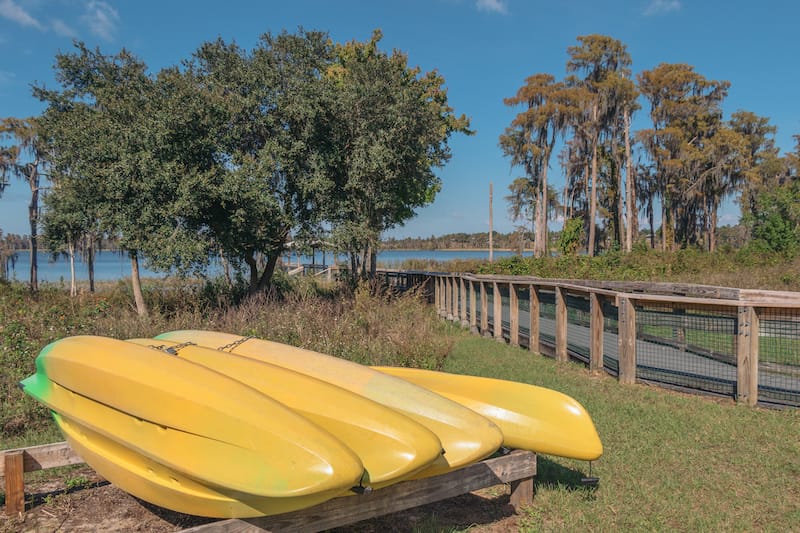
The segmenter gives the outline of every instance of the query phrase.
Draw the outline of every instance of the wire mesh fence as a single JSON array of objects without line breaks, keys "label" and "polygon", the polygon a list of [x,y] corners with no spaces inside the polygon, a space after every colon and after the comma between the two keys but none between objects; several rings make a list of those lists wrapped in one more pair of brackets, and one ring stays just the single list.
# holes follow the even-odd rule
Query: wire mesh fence
[{"label": "wire mesh fence", "polygon": [[[636,379],[675,387],[740,398],[756,397],[761,403],[800,406],[800,307],[771,307],[774,303],[760,307],[755,302],[698,298],[696,303],[678,295],[674,301],[665,299],[670,297],[650,298],[645,294],[621,294],[633,303],[634,329],[626,326],[626,341],[620,340],[620,312],[615,291],[594,291],[587,287],[556,288],[553,284],[515,283],[507,279],[467,279],[449,276],[449,314],[453,319],[472,324],[486,336],[498,336],[494,320],[500,321],[502,338],[530,348],[532,323],[539,325],[533,335],[539,342],[532,350],[551,356],[558,352],[557,343],[574,359],[590,364],[593,359],[609,373],[621,377],[622,345],[631,342],[634,365],[626,354],[625,377],[634,374]],[[538,320],[531,320],[531,298],[538,302]],[[602,327],[602,343],[592,335],[594,314],[595,327]],[[558,312],[558,291],[564,295],[562,312]],[[599,304],[601,312],[592,312],[592,300]],[[559,327],[567,331],[566,338],[557,336]],[[602,359],[591,351],[602,349]],[[444,290],[447,284],[438,284],[436,290]],[[758,359],[757,370],[749,361]],[[515,290],[516,299],[511,297],[511,285]],[[758,335],[756,343],[749,335]],[[494,305],[497,298],[502,305]]]},{"label": "wire mesh fence", "polygon": [[759,321],[759,342],[758,393],[761,401],[800,406],[800,309],[763,309]]}]

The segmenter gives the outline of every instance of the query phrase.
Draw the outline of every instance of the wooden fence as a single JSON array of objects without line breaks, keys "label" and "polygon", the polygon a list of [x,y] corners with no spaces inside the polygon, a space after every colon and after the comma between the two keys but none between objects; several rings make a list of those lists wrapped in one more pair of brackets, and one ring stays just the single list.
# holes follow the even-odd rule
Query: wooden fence
[{"label": "wooden fence", "polygon": [[[459,322],[474,332],[549,355],[560,361],[576,358],[584,361],[591,370],[605,370],[617,375],[621,383],[633,383],[638,380],[660,382],[682,388],[733,395],[737,401],[752,405],[760,402],[800,406],[800,293],[741,289],[676,283],[608,282],[545,279],[519,276],[491,276],[456,273],[381,271],[387,283],[400,289],[423,286],[442,317]],[[760,351],[768,351],[768,357],[759,358]]]}]

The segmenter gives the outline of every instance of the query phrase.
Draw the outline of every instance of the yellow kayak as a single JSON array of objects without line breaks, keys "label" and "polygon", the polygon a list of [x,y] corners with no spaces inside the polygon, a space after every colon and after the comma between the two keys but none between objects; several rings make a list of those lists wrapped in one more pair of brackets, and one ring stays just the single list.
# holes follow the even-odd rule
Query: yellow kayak
[{"label": "yellow kayak", "polygon": [[148,339],[132,339],[128,342],[163,350],[171,350],[177,357],[219,372],[247,385],[280,402],[320,427],[328,431],[356,453],[366,468],[369,477],[362,482],[378,488],[398,481],[429,465],[442,454],[442,445],[431,431],[401,413],[373,401],[331,384],[280,366],[229,353],[195,345],[179,345],[172,341]]},{"label": "yellow kayak", "polygon": [[427,370],[393,367],[373,367],[380,371],[403,379],[428,389],[470,408],[495,422],[502,430],[506,447],[583,460],[596,460],[603,454],[603,447],[591,417],[579,402],[569,396],[554,390],[533,385],[491,378],[452,374]]},{"label": "yellow kayak", "polygon": [[117,486],[141,499],[181,513],[218,518],[244,518],[277,514],[307,508],[324,502],[339,494],[321,492],[287,498],[266,498],[251,494],[232,492],[217,489],[156,462],[128,447],[57,413],[53,413],[53,417],[69,445],[101,476]]},{"label": "yellow kayak", "polygon": [[225,351],[290,369],[333,384],[397,410],[428,428],[439,438],[445,452],[442,460],[438,460],[414,477],[422,477],[437,474],[484,459],[498,449],[502,443],[502,434],[499,428],[490,420],[459,404],[421,387],[347,360],[275,342],[224,333],[198,330],[185,330],[163,333],[155,338],[183,343],[188,342]]},{"label": "yellow kayak", "polygon": [[[226,376],[167,354],[123,341],[101,337],[82,336],[62,339],[45,347],[36,359],[37,373],[20,382],[24,391],[89,435],[98,435],[133,454],[220,492],[262,501],[262,506],[280,512],[305,506],[305,500],[323,501],[359,484],[365,469],[354,452],[329,433],[276,401]],[[132,472],[129,481],[123,476],[117,476],[118,485],[136,496],[138,473]],[[173,510],[170,498],[150,502]],[[101,444],[96,450],[109,447]]]}]

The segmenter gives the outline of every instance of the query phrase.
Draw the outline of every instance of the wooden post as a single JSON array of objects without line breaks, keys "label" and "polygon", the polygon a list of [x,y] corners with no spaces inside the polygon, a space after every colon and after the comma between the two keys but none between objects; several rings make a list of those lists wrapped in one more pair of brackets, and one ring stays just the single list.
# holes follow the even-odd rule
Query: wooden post
[{"label": "wooden post", "polygon": [[509,282],[509,308],[510,324],[509,341],[512,346],[519,346],[519,305],[517,289],[514,283]]},{"label": "wooden post", "polygon": [[482,281],[480,282],[481,292],[481,327],[480,331],[482,335],[487,336],[489,335],[488,324],[488,295],[486,286],[486,282]]},{"label": "wooden post", "polygon": [[468,307],[467,309],[468,296],[466,283],[462,275],[459,279],[460,285],[460,322],[462,327],[465,327],[469,325],[468,316]]},{"label": "wooden post", "polygon": [[589,292],[590,314],[590,360],[589,367],[590,371],[602,370],[604,366],[604,352],[603,348],[604,322],[604,318],[602,306],[602,301],[599,295],[594,292]]},{"label": "wooden post", "polygon": [[455,321],[459,321],[459,293],[458,280],[456,276],[450,276],[451,286],[451,305],[450,310],[451,320]]},{"label": "wooden post", "polygon": [[441,286],[441,277],[437,276],[433,278],[434,286],[434,302],[436,310],[438,316],[441,317],[442,313],[442,307],[441,303],[442,299],[441,294],[442,293]]},{"label": "wooden post", "polygon": [[636,377],[636,329],[635,310],[633,302],[627,297],[618,297],[618,328],[619,362],[619,374],[618,376],[620,383],[631,384],[635,383]]},{"label": "wooden post", "polygon": [[758,397],[759,317],[754,306],[738,307],[737,342],[737,382],[736,397],[737,401],[753,406],[757,403]]},{"label": "wooden post", "polygon": [[540,338],[540,302],[538,292],[538,287],[534,285],[529,285],[529,349],[535,352],[539,352]]},{"label": "wooden post", "polygon": [[493,335],[496,340],[503,340],[502,321],[502,296],[498,282],[493,282]]},{"label": "wooden post", "polygon": [[475,288],[475,281],[469,281],[470,299],[470,315],[469,319],[470,327],[471,332],[475,333],[479,332],[477,325],[477,292]]},{"label": "wooden post", "polygon": [[24,487],[24,451],[13,451],[4,454],[4,461],[6,512],[7,516],[16,516],[24,512],[25,508]]},{"label": "wooden post", "polygon": [[453,298],[453,286],[450,282],[450,276],[445,276],[444,281],[444,316],[449,320],[453,320],[453,313],[451,310],[450,303]]},{"label": "wooden post", "polygon": [[555,302],[556,306],[555,315],[556,322],[555,335],[555,354],[556,360],[564,362],[568,361],[567,350],[567,315],[566,294],[564,289],[557,286],[555,289]]}]

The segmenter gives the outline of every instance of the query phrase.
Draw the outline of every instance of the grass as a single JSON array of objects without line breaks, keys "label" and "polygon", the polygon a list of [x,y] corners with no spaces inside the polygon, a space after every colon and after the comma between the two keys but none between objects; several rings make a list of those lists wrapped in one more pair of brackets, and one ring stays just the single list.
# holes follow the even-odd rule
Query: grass
[{"label": "grass", "polygon": [[523,515],[521,523],[525,531],[660,531],[797,531],[800,527],[800,438],[800,411],[755,409],[704,397],[679,394],[642,385],[625,386],[604,375],[590,375],[581,365],[558,363],[530,352],[476,337],[463,337],[456,343],[445,363],[444,370],[517,380],[559,390],[579,400],[591,414],[604,444],[605,455],[593,465],[592,474],[602,479],[596,491],[579,485],[579,477],[588,473],[587,463],[552,457],[540,457],[534,506]]},{"label": "grass", "polygon": [[[298,286],[282,298],[249,300],[233,306],[224,292],[209,288],[166,285],[151,286],[147,294],[154,311],[149,319],[139,319],[128,304],[130,300],[124,285],[111,286],[101,293],[69,300],[61,291],[44,289],[36,299],[14,285],[0,285],[0,414],[0,439],[4,448],[60,441],[47,414],[16,389],[16,381],[32,372],[34,357],[45,343],[67,335],[83,333],[102,334],[122,338],[152,335],[173,328],[204,328],[258,335],[367,363],[418,366],[526,382],[559,390],[579,400],[592,415],[605,447],[605,455],[593,465],[592,474],[601,478],[598,489],[583,488],[579,479],[589,471],[587,463],[540,455],[535,501],[518,519],[519,531],[800,531],[800,410],[768,410],[739,406],[732,402],[680,394],[642,385],[624,386],[604,374],[591,374],[578,364],[561,364],[527,351],[468,334],[436,318],[434,310],[413,295],[402,297],[375,293],[365,288],[350,294],[331,287]],[[472,531],[470,524],[448,524],[435,514],[421,522],[418,531]],[[82,480],[70,470],[52,473],[79,484]]]}]

